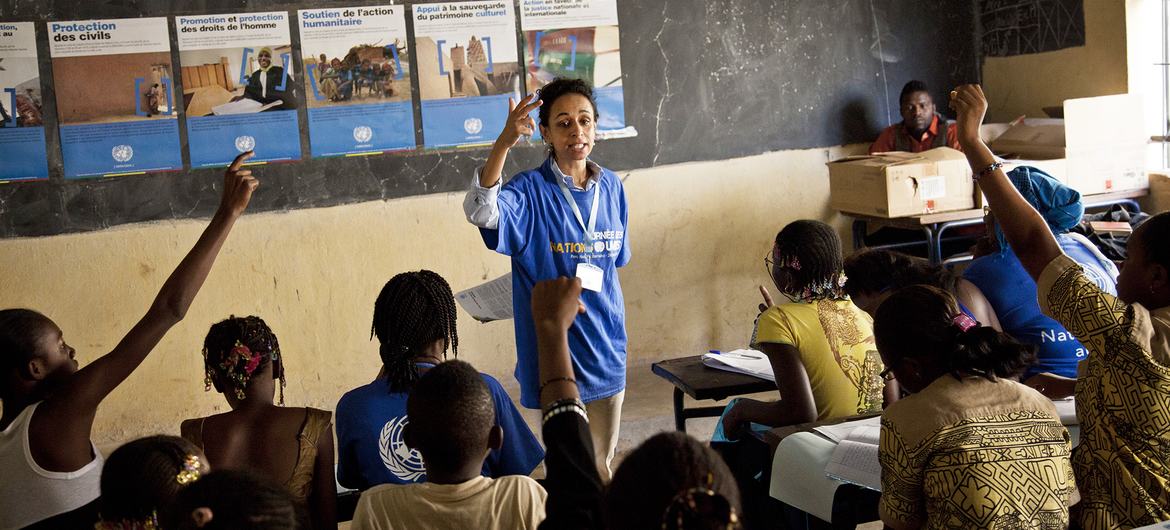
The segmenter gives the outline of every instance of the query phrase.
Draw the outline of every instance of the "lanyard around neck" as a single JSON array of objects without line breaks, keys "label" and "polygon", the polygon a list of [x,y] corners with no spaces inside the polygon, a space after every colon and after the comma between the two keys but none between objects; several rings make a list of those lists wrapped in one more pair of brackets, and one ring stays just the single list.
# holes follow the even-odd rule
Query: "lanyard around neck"
[{"label": "lanyard around neck", "polygon": [[556,179],[560,190],[566,199],[570,208],[579,224],[585,232],[586,239],[591,240],[595,231],[599,201],[600,187],[600,177],[594,185],[592,203],[590,210],[590,218],[587,226],[583,218],[579,208],[563,178],[557,177]]}]

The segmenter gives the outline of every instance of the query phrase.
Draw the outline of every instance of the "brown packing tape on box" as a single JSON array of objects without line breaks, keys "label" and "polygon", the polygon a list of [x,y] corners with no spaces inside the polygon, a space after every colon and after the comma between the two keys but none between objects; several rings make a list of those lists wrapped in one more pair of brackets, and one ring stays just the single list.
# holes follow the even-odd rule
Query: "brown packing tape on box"
[{"label": "brown packing tape on box", "polygon": [[974,186],[970,176],[970,169],[963,154],[956,150],[944,147],[916,154],[895,152],[868,156],[851,157],[828,163],[830,178],[830,203],[833,208],[844,212],[885,218],[904,217],[939,212],[970,209],[975,207]]}]

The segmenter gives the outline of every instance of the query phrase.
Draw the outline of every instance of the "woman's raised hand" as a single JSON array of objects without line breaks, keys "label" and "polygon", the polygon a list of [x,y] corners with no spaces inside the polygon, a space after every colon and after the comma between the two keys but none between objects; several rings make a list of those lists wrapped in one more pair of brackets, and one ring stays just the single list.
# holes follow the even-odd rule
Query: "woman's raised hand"
[{"label": "woman's raised hand", "polygon": [[497,144],[507,148],[513,147],[519,140],[521,136],[531,136],[535,133],[536,122],[530,115],[531,111],[541,106],[542,100],[538,99],[538,93],[533,93],[522,98],[518,104],[510,97],[508,101],[509,107],[509,114],[503,130],[497,140]]},{"label": "woman's raised hand", "polygon": [[241,169],[244,162],[253,156],[253,151],[247,151],[237,156],[225,172],[223,193],[219,209],[223,214],[238,217],[242,215],[247,206],[254,191],[259,186],[259,181],[253,176],[250,169]]}]

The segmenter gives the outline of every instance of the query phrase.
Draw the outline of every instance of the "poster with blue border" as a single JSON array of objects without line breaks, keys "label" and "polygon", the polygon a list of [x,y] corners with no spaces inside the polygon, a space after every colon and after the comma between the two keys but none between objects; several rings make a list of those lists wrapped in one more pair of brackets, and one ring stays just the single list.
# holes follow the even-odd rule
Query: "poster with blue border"
[{"label": "poster with blue border", "polygon": [[0,24],[0,182],[48,179],[47,155],[42,110],[41,88],[34,22],[5,22]]},{"label": "poster with blue border", "polygon": [[241,152],[252,150],[256,153],[248,164],[297,161],[301,159],[301,144],[297,111],[300,101],[287,11],[213,15],[179,16],[175,18],[184,91],[190,161],[193,168],[226,166]]},{"label": "poster with blue border", "polygon": [[[620,56],[620,42],[616,0],[520,0],[521,28],[523,34],[526,72],[526,86],[529,92],[536,91],[557,77],[579,78],[588,82],[594,87],[594,94],[598,109],[597,139],[636,136],[636,130],[626,125]],[[539,140],[540,134],[538,129],[532,140]]]},{"label": "poster with blue border", "polygon": [[368,155],[416,148],[415,127],[404,7],[387,5],[303,10],[298,11],[303,59],[306,72],[304,84],[308,114],[311,157]]},{"label": "poster with blue border", "polygon": [[517,49],[514,7],[511,1],[478,1],[470,2],[419,4],[412,5],[415,31],[415,51],[417,59],[424,147],[432,148],[486,145],[492,143],[502,129],[508,113],[507,98],[519,98],[520,74]]},{"label": "poster with blue border", "polygon": [[169,30],[166,17],[47,22],[65,178],[69,179],[181,170],[182,162],[175,98]]}]

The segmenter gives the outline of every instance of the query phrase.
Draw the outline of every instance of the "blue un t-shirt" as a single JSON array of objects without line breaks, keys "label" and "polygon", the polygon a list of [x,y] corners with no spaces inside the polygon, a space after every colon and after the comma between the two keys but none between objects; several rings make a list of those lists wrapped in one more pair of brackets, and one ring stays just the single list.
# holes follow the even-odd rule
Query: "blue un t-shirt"
[{"label": "blue un t-shirt", "polygon": [[[378,378],[371,383],[347,392],[337,404],[335,416],[338,446],[337,479],[342,486],[355,489],[364,489],[381,484],[406,484],[426,481],[426,473],[420,453],[405,446],[402,434],[403,427],[409,422],[406,413],[408,392],[390,393],[386,379]],[[529,475],[544,458],[543,449],[498,381],[489,375],[480,373],[489,388],[494,402],[495,420],[504,432],[502,449],[492,450],[482,467],[482,475],[494,478],[509,475]]]},{"label": "blue un t-shirt", "polygon": [[[964,272],[964,276],[981,290],[994,309],[1004,331],[1021,342],[1038,346],[1037,362],[1027,370],[1022,380],[1044,371],[1071,378],[1077,377],[1077,364],[1086,357],[1088,350],[1057,321],[1043,314],[1038,304],[1037,287],[1014,253],[1009,249],[973,260]],[[1059,234],[1057,240],[1063,252],[1082,266],[1087,277],[1103,290],[1112,294],[1116,293],[1115,279],[1110,271],[1106,271],[1092,251],[1084,247],[1084,243],[1067,234]]]},{"label": "blue un t-shirt", "polygon": [[537,282],[563,276],[575,277],[578,263],[587,262],[602,268],[603,282],[601,292],[585,290],[580,297],[587,311],[576,318],[568,333],[571,358],[582,400],[588,402],[610,397],[625,389],[627,339],[624,314],[624,301],[616,269],[627,264],[631,258],[627,234],[628,211],[622,183],[615,173],[602,168],[596,185],[586,191],[570,191],[587,226],[594,194],[600,194],[594,233],[588,235],[577,219],[558,185],[550,157],[540,168],[519,173],[503,186],[498,196],[499,224],[496,230],[480,229],[487,247],[512,257],[514,322],[518,357],[515,373],[521,388],[521,405],[530,408],[539,408],[536,336],[531,309],[531,292]]}]

